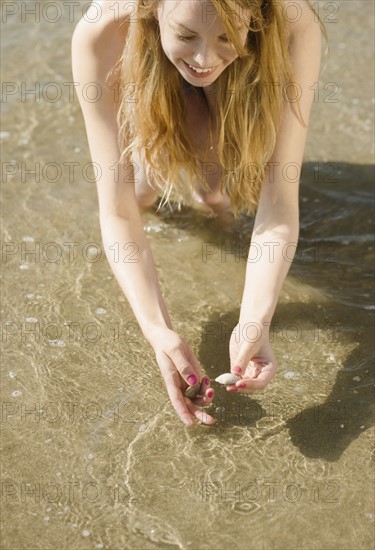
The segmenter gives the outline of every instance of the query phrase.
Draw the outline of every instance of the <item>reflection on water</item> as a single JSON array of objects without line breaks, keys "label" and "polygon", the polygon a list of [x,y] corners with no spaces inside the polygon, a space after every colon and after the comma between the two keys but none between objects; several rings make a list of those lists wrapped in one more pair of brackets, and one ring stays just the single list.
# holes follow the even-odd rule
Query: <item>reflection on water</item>
[{"label": "reflection on water", "polygon": [[[56,103],[10,93],[3,105],[2,149],[4,161],[3,194],[9,215],[4,216],[3,276],[8,290],[3,305],[2,419],[3,437],[3,548],[202,548],[369,548],[373,546],[374,501],[372,492],[373,414],[373,214],[371,154],[366,122],[373,104],[367,76],[372,47],[361,30],[356,49],[349,43],[349,29],[365,27],[370,8],[367,2],[340,2],[340,22],[330,26],[332,57],[323,82],[338,81],[343,93],[339,105],[320,101],[314,108],[301,185],[301,230],[298,251],[282,293],[271,332],[280,370],[267,391],[249,396],[232,396],[214,383],[216,394],[212,410],[219,422],[213,427],[200,426],[190,433],[181,427],[171,408],[152,353],[141,334],[102,253],[95,186],[86,167],[90,159],[79,105],[65,96]],[[206,372],[213,378],[228,368],[228,342],[231,329],[237,323],[252,222],[244,216],[235,227],[223,229],[216,221],[184,207],[180,212],[163,209],[159,213],[145,212],[143,221],[153,248],[163,290],[174,324],[196,351]],[[21,90],[21,83],[71,81],[69,51],[72,22],[60,22],[55,34],[45,22],[24,24],[14,19],[5,24],[3,75]]]}]

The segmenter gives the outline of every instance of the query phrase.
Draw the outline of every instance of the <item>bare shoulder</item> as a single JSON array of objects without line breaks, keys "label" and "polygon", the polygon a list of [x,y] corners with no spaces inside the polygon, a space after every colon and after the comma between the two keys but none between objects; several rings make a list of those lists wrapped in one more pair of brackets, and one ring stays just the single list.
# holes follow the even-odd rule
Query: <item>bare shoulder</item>
[{"label": "bare shoulder", "polygon": [[87,77],[89,72],[99,78],[112,84],[118,77],[115,69],[122,55],[126,41],[131,18],[134,13],[135,2],[130,2],[123,0],[94,0],[90,5],[84,15],[78,22],[74,30],[72,38],[72,60],[75,73],[82,78],[84,73]]},{"label": "bare shoulder", "polygon": [[310,30],[320,28],[319,21],[308,0],[280,0],[282,7],[282,13],[290,28],[291,37],[292,37]]},{"label": "bare shoulder", "polygon": [[129,0],[94,0],[88,9],[92,11],[94,19],[101,18],[108,24],[115,23],[121,23],[131,18],[135,18],[137,7],[137,2],[129,2]]},{"label": "bare shoulder", "polygon": [[77,24],[74,32],[89,41],[100,41],[107,40],[115,35],[121,39],[125,39],[128,31],[128,24],[132,17],[134,18],[135,14],[136,4],[127,0],[95,0],[92,1],[85,14]]}]

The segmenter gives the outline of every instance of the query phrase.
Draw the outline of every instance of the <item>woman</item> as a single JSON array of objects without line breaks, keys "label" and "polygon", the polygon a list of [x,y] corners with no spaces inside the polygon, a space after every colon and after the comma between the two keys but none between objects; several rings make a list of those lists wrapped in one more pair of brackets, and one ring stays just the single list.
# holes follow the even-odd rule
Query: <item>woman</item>
[{"label": "woman", "polygon": [[[275,374],[276,362],[269,340],[269,328],[282,286],[291,264],[299,234],[298,188],[309,117],[320,67],[322,23],[306,0],[140,0],[132,2],[107,0],[94,3],[75,29],[72,42],[73,75],[85,121],[92,160],[101,166],[101,176],[97,181],[101,230],[108,261],[130,304],[145,337],[153,348],[173,407],[186,426],[193,426],[197,419],[209,425],[216,420],[201,409],[212,402],[214,392],[191,348],[174,330],[160,289],[150,247],[144,232],[139,208],[154,205],[161,190],[164,203],[173,195],[181,199],[189,193],[216,213],[232,209],[235,216],[241,211],[256,212],[251,244],[263,252],[258,262],[248,264],[239,319],[230,339],[231,372],[240,375],[240,381],[227,387],[228,391],[246,393],[264,388]],[[98,101],[87,100],[85,89],[93,82],[101,86]],[[184,394],[187,387],[200,384],[199,396],[189,400]],[[114,258],[113,243],[119,243],[120,257]],[[133,250],[132,262],[127,262],[130,242]]]}]

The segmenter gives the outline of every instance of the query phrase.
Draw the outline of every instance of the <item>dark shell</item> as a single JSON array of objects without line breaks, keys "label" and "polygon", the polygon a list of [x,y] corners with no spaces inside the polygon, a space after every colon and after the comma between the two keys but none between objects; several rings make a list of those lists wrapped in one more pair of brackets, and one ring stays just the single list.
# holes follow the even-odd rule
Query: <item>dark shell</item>
[{"label": "dark shell", "polygon": [[201,385],[202,384],[198,383],[192,386],[189,386],[186,390],[184,395],[189,398],[192,399],[196,397],[198,395]]}]

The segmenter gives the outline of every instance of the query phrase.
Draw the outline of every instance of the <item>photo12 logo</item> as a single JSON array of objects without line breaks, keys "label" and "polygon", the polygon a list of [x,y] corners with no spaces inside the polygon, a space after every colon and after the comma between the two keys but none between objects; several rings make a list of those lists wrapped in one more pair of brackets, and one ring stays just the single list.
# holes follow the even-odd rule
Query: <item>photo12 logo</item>
[{"label": "photo12 logo", "polygon": [[285,502],[294,504],[299,503],[303,500],[313,503],[337,504],[339,501],[339,491],[340,487],[338,481],[318,481],[314,480],[310,483],[303,484],[293,481],[272,481],[272,480],[261,482],[255,480],[244,483],[214,482],[203,482],[201,485],[201,497],[203,502],[210,502],[227,503],[231,502],[242,503],[255,503],[260,504],[280,502]]}]

